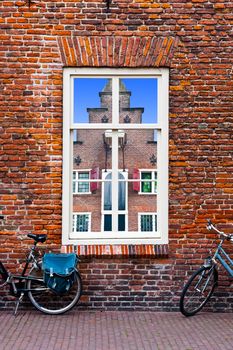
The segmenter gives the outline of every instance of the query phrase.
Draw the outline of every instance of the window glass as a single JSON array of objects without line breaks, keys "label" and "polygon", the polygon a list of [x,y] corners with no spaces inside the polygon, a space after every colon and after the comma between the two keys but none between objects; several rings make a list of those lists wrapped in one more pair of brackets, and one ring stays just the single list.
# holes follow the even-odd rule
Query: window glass
[{"label": "window glass", "polygon": [[154,187],[154,191],[152,192],[156,193],[157,191],[157,172],[155,172],[153,173],[154,177],[154,182],[153,183]]},{"label": "window glass", "polygon": [[[150,193],[152,194],[157,192],[157,171],[151,171],[147,172],[143,171],[141,173],[141,192],[144,193]],[[144,181],[147,180],[149,181]]]},{"label": "window glass", "polygon": [[[104,178],[107,180],[104,185],[104,210],[112,210],[112,182],[108,181],[112,179],[112,174],[110,173]],[[120,173],[119,172],[118,179],[122,181],[119,181],[118,190],[118,210],[125,210],[126,202],[126,182],[121,180],[124,180],[124,176]]]},{"label": "window glass", "polygon": [[141,214],[140,217],[140,230],[143,232],[150,232],[157,231],[157,215],[155,214]]},{"label": "window glass", "polygon": [[88,232],[89,230],[89,225],[90,215],[88,214],[76,214],[74,215],[73,216],[73,231],[76,232]]},{"label": "window glass", "polygon": [[89,180],[89,172],[73,171],[73,193],[89,193],[90,190],[90,186],[88,181],[86,182],[84,181],[85,179]]},{"label": "window glass", "polygon": [[126,216],[121,214],[122,215],[118,215],[118,230],[121,231],[125,231],[125,220]]},{"label": "window glass", "polygon": [[156,78],[123,78],[125,79],[120,79],[119,83],[120,97],[119,95],[120,115],[120,123],[143,124],[153,124],[158,122],[157,118],[158,110],[158,82]]},{"label": "window glass", "polygon": [[[112,185],[110,181],[106,181],[104,184],[104,210],[112,210]],[[105,178],[107,180],[111,180],[112,178],[112,176],[110,172]]]},{"label": "window glass", "polygon": [[145,231],[153,231],[153,219],[152,215],[141,215],[140,230],[144,232]]},{"label": "window glass", "polygon": [[83,182],[82,180],[87,179],[89,179],[89,172],[78,172],[78,180],[80,180],[82,181],[78,181],[78,192],[80,193],[89,192],[89,182]]},{"label": "window glass", "polygon": [[104,218],[104,231],[112,231],[112,215],[107,214],[107,216],[105,213]]},{"label": "window glass", "polygon": [[[152,183],[150,181],[146,182],[148,181],[142,181],[141,184],[142,189],[141,191],[145,193],[151,193],[152,191]],[[142,180],[150,180],[152,179],[152,173],[150,172],[142,172],[141,177]]]},{"label": "window glass", "polygon": [[[112,215],[106,214],[104,216],[104,231],[111,231],[112,229]],[[125,215],[118,215],[118,230],[121,231],[125,231]]]},{"label": "window glass", "polygon": [[110,123],[112,120],[112,80],[103,78],[74,78],[73,113],[73,123]]}]

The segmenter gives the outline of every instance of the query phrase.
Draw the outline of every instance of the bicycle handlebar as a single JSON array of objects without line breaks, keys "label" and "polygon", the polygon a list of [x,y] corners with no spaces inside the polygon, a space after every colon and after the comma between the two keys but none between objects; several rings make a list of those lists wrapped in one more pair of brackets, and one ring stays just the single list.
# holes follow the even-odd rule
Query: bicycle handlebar
[{"label": "bicycle handlebar", "polygon": [[225,239],[233,242],[233,235],[231,234],[226,234],[222,231],[220,231],[215,227],[211,221],[211,220],[208,219],[207,222],[208,222],[207,226],[207,230],[213,230],[219,234],[219,235],[224,237]]}]

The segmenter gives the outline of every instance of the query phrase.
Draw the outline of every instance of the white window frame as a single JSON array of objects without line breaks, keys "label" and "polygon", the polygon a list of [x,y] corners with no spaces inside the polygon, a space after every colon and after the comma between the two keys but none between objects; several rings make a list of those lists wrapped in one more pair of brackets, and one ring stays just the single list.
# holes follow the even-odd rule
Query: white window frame
[{"label": "white window frame", "polygon": [[[154,185],[155,179],[154,174],[156,173],[157,175],[157,169],[139,169],[140,177],[140,192],[139,190],[138,194],[143,195],[156,195],[157,193],[157,188],[155,192],[155,183]],[[142,189],[142,183],[144,182],[151,182],[152,186],[152,188],[151,192],[143,192]],[[153,174],[150,180],[144,179],[142,179],[142,173],[146,173],[145,172]],[[158,185],[157,186],[158,188]]]},{"label": "white window frame", "polygon": [[[63,75],[63,175],[62,230],[62,244],[73,244],[77,245],[90,244],[164,244],[168,243],[168,105],[169,83],[169,70],[166,68],[153,69],[103,68],[64,68]],[[72,237],[73,194],[72,190],[73,160],[73,136],[74,130],[81,129],[91,129],[106,130],[106,126],[103,122],[98,124],[78,123],[73,123],[73,79],[76,78],[86,77],[93,78],[100,77],[112,79],[112,123],[108,123],[107,127],[112,130],[112,148],[118,150],[118,139],[117,133],[121,130],[144,129],[148,129],[157,130],[157,179],[158,183],[157,194],[157,222],[158,228],[157,235],[149,232],[118,232],[114,230],[107,235],[106,232],[92,232],[81,234],[77,237]],[[152,124],[122,124],[118,122],[119,110],[119,78],[158,78],[158,123]],[[113,173],[112,178],[113,184],[117,184],[113,188],[114,195],[118,195],[118,151],[112,157]],[[118,222],[114,214],[112,225],[116,229]],[[117,212],[117,204],[113,202],[113,212]],[[127,180],[132,182],[137,180]]]},{"label": "white window frame", "polygon": [[[73,195],[84,195],[91,194],[90,187],[90,176],[91,170],[89,169],[73,169],[73,174],[75,171],[76,175],[76,179],[74,180],[75,179],[71,180],[74,182],[75,180],[75,192],[73,192]],[[78,184],[80,183],[83,182],[88,183],[89,189],[88,191],[84,192],[79,192],[78,189]],[[81,179],[77,178],[77,174],[79,174],[80,173],[87,173],[89,174],[89,178],[85,180],[86,179]],[[73,182],[72,184],[72,190],[73,188]]]},{"label": "white window frame", "polygon": [[[153,230],[151,232],[157,233],[157,231],[155,229],[155,215],[157,218],[157,212],[142,212],[138,213],[138,230],[140,229],[141,225],[141,217],[144,215],[151,215],[152,217],[152,224]],[[147,232],[147,231],[141,231],[143,232]],[[148,233],[149,232],[151,231],[148,231]]]}]

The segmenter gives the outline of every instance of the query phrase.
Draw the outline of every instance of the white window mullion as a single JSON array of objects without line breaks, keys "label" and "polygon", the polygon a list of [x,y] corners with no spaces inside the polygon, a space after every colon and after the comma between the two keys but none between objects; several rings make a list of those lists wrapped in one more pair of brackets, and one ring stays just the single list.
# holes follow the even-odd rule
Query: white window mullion
[{"label": "white window mullion", "polygon": [[158,87],[158,114],[161,125],[161,130],[158,131],[157,150],[157,161],[158,165],[157,180],[157,203],[158,207],[157,214],[157,228],[158,232],[162,232],[166,243],[168,242],[168,85],[169,75],[167,70],[165,70],[163,75],[160,77]]},{"label": "white window mullion", "polygon": [[117,131],[113,131],[112,136],[112,231],[117,233],[118,229],[118,189],[119,185],[118,180],[118,133]]},{"label": "white window mullion", "polygon": [[112,122],[113,126],[112,135],[112,232],[117,232],[118,230],[118,186],[119,188],[118,179],[118,131],[116,127],[119,121],[119,78],[115,77],[113,77],[112,82]]}]

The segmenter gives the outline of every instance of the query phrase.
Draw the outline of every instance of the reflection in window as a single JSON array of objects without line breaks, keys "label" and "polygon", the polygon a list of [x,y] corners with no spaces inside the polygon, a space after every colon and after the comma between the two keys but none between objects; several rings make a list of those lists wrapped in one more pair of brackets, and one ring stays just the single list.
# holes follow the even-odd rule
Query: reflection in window
[{"label": "reflection in window", "polygon": [[[157,192],[157,172],[155,171],[142,171],[141,174],[141,192],[144,193],[152,193],[152,194]],[[148,180],[150,181],[145,181]]]},{"label": "reflection in window", "polygon": [[[84,180],[89,180],[90,176],[89,171],[85,172],[81,171],[73,171],[73,193],[89,193],[90,191],[90,186],[89,182],[90,181],[84,182]],[[79,181],[80,180],[82,181]]]},{"label": "reflection in window", "polygon": [[125,113],[125,115],[122,122],[126,122],[137,123],[141,123],[145,124],[152,123],[157,123],[157,119],[158,95],[158,80],[155,78],[126,78],[124,79],[120,79],[120,107],[121,113]]},{"label": "reflection in window", "polygon": [[[104,210],[112,210],[112,184],[110,181],[106,181],[104,185]],[[126,185],[125,181],[120,181],[118,185],[118,210],[125,210],[126,204]],[[110,172],[106,177],[105,179],[107,180],[111,180],[112,179],[112,175]],[[124,180],[124,178],[123,174],[119,173],[118,178],[118,179],[123,180]]]},{"label": "reflection in window", "polygon": [[[112,231],[112,215],[108,214],[105,214],[104,217],[104,231]],[[125,231],[125,218],[126,218],[125,214],[120,214],[122,215],[118,215],[118,231]]]},{"label": "reflection in window", "polygon": [[[148,181],[149,182],[145,181],[142,181],[141,184],[142,188],[142,192],[147,193],[151,193],[152,189],[152,183]],[[143,172],[141,175],[142,180],[147,180],[145,179],[151,180],[151,173],[147,173]]]},{"label": "reflection in window", "polygon": [[143,232],[156,232],[157,230],[157,214],[139,214],[140,221],[139,222],[139,230]]},{"label": "reflection in window", "polygon": [[[105,180],[108,180],[104,184],[104,197],[103,210],[106,211],[103,216],[103,230],[106,231],[112,231],[112,182],[110,181],[109,180],[112,180],[112,173],[108,173],[105,177]],[[118,174],[118,178],[120,181],[118,183],[118,210],[123,211],[127,210],[126,209],[126,181],[121,180],[126,180],[124,174],[119,172]],[[125,231],[126,229],[126,215],[122,213],[118,215],[118,231]]]},{"label": "reflection in window", "polygon": [[[112,186],[111,182],[107,181],[109,182],[105,182],[104,187],[104,210],[112,210]],[[108,180],[110,180],[112,177],[111,173],[107,175],[105,179]]]},{"label": "reflection in window", "polygon": [[73,217],[73,232],[86,232],[90,231],[90,214],[74,214]]},{"label": "reflection in window", "polygon": [[107,214],[105,215],[104,216],[104,231],[112,231],[112,215]]},{"label": "reflection in window", "polygon": [[109,120],[111,116],[112,94],[112,86],[111,79],[99,78],[74,78],[74,93],[73,116],[73,123],[101,123],[102,118]]}]

